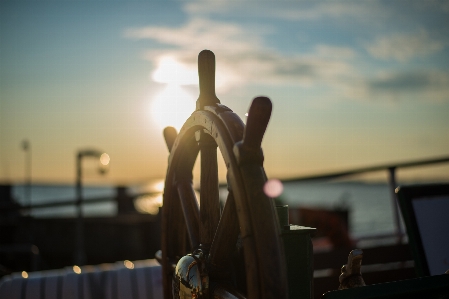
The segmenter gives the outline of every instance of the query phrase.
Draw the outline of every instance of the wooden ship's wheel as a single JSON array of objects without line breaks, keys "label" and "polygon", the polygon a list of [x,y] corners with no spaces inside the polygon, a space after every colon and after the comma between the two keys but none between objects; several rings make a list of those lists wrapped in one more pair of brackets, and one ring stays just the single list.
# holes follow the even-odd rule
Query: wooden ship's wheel
[{"label": "wooden ship's wheel", "polygon": [[[164,135],[170,154],[165,184],[162,213],[162,252],[158,259],[162,262],[164,298],[287,298],[287,282],[284,252],[281,244],[280,231],[273,200],[263,193],[263,188],[266,178],[263,166],[262,139],[271,114],[271,101],[265,97],[259,97],[254,99],[250,108],[246,126],[238,116],[227,107],[221,104],[215,93],[215,56],[210,50],[203,50],[198,57],[198,64],[200,91],[196,109],[187,120],[178,134],[174,128],[169,127],[164,130]],[[220,151],[227,168],[228,197],[222,210],[220,206],[217,158],[217,146]],[[201,152],[200,199],[198,203],[193,186],[193,176],[192,171],[199,152]]]}]

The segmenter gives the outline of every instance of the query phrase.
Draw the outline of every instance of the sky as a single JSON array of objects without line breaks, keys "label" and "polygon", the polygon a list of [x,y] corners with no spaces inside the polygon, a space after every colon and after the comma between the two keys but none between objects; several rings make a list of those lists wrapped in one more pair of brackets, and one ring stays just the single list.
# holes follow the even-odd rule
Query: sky
[{"label": "sky", "polygon": [[[198,95],[197,56],[202,49],[212,50],[216,56],[217,97],[245,121],[245,115],[253,98],[260,95],[268,96],[273,101],[273,113],[262,144],[265,157],[265,170],[270,178],[288,178],[383,164],[449,156],[449,1],[107,1],[0,1],[0,182],[23,182],[26,177],[27,154],[31,154],[33,182],[73,183],[75,179],[75,157],[78,150],[94,148],[108,153],[111,159],[108,173],[102,177],[94,171],[98,162],[87,159],[84,163],[86,183],[137,184],[165,177],[168,154],[162,132],[167,124],[179,128],[194,110]],[[437,166],[408,174],[413,179],[448,178],[448,166]],[[27,153],[21,147],[23,140],[28,140],[30,147]]]}]

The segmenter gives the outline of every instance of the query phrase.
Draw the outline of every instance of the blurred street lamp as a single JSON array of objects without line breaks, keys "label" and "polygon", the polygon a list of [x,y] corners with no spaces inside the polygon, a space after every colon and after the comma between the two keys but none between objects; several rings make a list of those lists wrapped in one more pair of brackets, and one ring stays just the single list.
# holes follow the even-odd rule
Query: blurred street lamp
[{"label": "blurred street lamp", "polygon": [[22,141],[22,148],[25,152],[26,153],[25,172],[26,180],[24,188],[26,193],[24,203],[25,201],[25,205],[29,207],[31,204],[31,165],[32,159],[31,161],[32,156],[31,151],[31,147],[30,142],[26,139]]},{"label": "blurred street lamp", "polygon": [[77,249],[76,251],[75,264],[76,264],[81,266],[85,264],[86,258],[84,244],[84,234],[82,206],[83,199],[82,194],[82,162],[83,158],[88,157],[94,158],[98,159],[99,165],[98,170],[100,174],[105,174],[108,168],[107,167],[110,161],[110,158],[108,154],[94,149],[86,149],[77,151],[76,162],[76,204],[77,210],[76,245]]}]

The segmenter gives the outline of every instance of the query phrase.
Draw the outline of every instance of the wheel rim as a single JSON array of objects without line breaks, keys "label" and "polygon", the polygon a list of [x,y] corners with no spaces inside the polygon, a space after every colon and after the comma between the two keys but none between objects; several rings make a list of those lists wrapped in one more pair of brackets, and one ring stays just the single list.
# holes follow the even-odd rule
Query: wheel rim
[{"label": "wheel rim", "polygon": [[[216,298],[227,298],[226,292],[235,293],[230,278],[236,274],[226,271],[235,249],[239,233],[243,246],[246,275],[246,297],[251,298],[286,298],[287,293],[285,263],[275,211],[273,203],[262,191],[263,185],[266,180],[261,160],[251,159],[241,162],[236,152],[237,144],[243,140],[245,127],[241,119],[228,108],[220,104],[212,104],[194,112],[188,119],[175,139],[167,143],[170,149],[169,164],[167,171],[164,193],[164,203],[162,219],[162,258],[164,293],[166,298],[171,298],[171,281],[173,273],[173,265],[181,257],[197,248],[201,247],[207,255],[211,292],[217,289]],[[217,147],[219,148],[227,168],[228,199],[220,216],[218,190]],[[201,150],[201,208],[198,208],[192,183],[193,179],[192,171],[197,155]],[[260,142],[258,148],[261,155]],[[263,98],[264,103],[269,99]]]}]

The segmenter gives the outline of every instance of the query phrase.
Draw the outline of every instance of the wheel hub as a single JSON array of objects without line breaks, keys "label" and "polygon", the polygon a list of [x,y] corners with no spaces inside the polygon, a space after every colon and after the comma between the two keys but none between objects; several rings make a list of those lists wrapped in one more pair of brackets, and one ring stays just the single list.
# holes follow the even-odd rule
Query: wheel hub
[{"label": "wheel hub", "polygon": [[206,270],[205,256],[201,250],[196,250],[194,253],[186,255],[178,261],[173,278],[172,290],[173,298],[180,299],[188,299],[193,298],[198,299],[203,298],[207,298],[207,295],[209,287],[209,277]]}]

